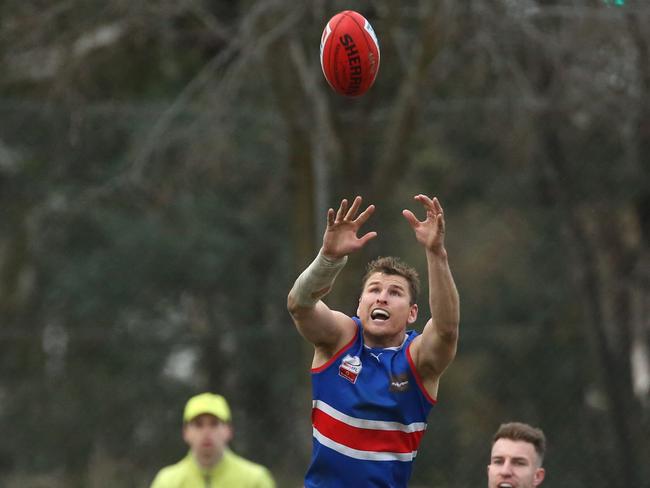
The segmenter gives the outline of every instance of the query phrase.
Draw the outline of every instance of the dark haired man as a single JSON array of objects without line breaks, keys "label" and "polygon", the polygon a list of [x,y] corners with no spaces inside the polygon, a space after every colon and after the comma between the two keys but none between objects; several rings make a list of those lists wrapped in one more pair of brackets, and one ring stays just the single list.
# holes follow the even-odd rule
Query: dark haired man
[{"label": "dark haired man", "polygon": [[488,488],[533,488],[541,485],[545,477],[545,471],[542,465],[546,448],[546,440],[543,431],[524,423],[516,422],[502,424],[494,435],[492,445],[490,463],[487,468],[488,478]]},{"label": "dark haired man", "polygon": [[314,261],[298,278],[288,296],[288,309],[299,332],[315,347],[311,370],[312,376],[313,404],[312,410],[313,442],[312,459],[305,478],[305,487],[348,488],[352,486],[401,488],[407,486],[418,447],[427,425],[427,416],[437,397],[440,378],[456,354],[459,318],[459,298],[449,267],[444,243],[445,225],[442,207],[437,199],[417,194],[414,199],[424,206],[426,217],[421,222],[409,209],[402,212],[414,232],[417,242],[424,247],[427,261],[430,317],[420,334],[406,328],[415,324],[418,316],[417,294],[419,287],[417,272],[396,258],[381,258],[371,263],[363,281],[356,316],[352,317],[329,308],[321,299],[328,293],[350,254],[355,253],[378,234],[371,231],[358,238],[357,233],[374,211],[373,204],[360,213],[361,197],[356,197],[351,206],[343,199],[337,211],[329,208],[322,248]]}]

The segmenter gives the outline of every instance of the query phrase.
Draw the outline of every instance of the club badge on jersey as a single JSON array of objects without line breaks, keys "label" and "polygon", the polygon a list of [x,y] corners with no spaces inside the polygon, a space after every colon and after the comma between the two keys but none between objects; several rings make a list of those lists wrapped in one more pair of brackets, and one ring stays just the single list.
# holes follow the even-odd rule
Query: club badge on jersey
[{"label": "club badge on jersey", "polygon": [[346,355],[342,360],[339,369],[339,376],[343,377],[349,381],[353,384],[355,384],[360,373],[362,369],[362,364],[360,358],[357,356]]}]

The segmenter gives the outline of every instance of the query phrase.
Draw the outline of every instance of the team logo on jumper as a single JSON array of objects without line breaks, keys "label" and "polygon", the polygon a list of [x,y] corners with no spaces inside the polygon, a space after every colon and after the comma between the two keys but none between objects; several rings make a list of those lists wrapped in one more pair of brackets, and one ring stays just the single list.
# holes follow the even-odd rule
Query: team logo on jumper
[{"label": "team logo on jumper", "polygon": [[346,355],[342,360],[339,369],[339,375],[354,384],[356,383],[357,378],[360,373],[362,368],[362,364],[358,356],[354,356]]},{"label": "team logo on jumper", "polygon": [[404,374],[391,375],[390,388],[388,389],[392,392],[403,392],[408,391],[409,387],[409,380],[407,374],[403,373]]}]

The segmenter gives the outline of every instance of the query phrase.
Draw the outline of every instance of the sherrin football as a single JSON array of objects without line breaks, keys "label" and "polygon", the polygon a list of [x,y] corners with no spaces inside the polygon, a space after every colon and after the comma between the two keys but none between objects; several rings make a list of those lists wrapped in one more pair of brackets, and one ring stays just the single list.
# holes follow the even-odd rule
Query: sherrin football
[{"label": "sherrin football", "polygon": [[351,97],[361,96],[373,85],[378,72],[380,61],[380,51],[378,41],[374,31],[369,22],[359,13],[351,10],[347,10],[334,15],[326,25],[321,38],[320,51],[321,66],[325,77],[330,86],[339,94]]}]

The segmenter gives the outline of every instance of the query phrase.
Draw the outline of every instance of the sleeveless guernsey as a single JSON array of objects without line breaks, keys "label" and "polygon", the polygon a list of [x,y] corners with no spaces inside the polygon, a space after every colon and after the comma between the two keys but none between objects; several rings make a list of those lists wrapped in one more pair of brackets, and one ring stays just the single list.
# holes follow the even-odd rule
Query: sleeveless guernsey
[{"label": "sleeveless guernsey", "polygon": [[411,474],[413,461],[427,426],[427,417],[435,401],[424,389],[409,353],[409,347],[418,333],[412,330],[407,331],[404,343],[400,347],[384,348],[370,348],[364,345],[362,325],[358,317],[352,317],[357,326],[356,336],[323,366],[311,370],[312,380],[313,406],[312,410],[313,444],[312,459],[305,478],[305,487],[348,488],[406,488]]}]

